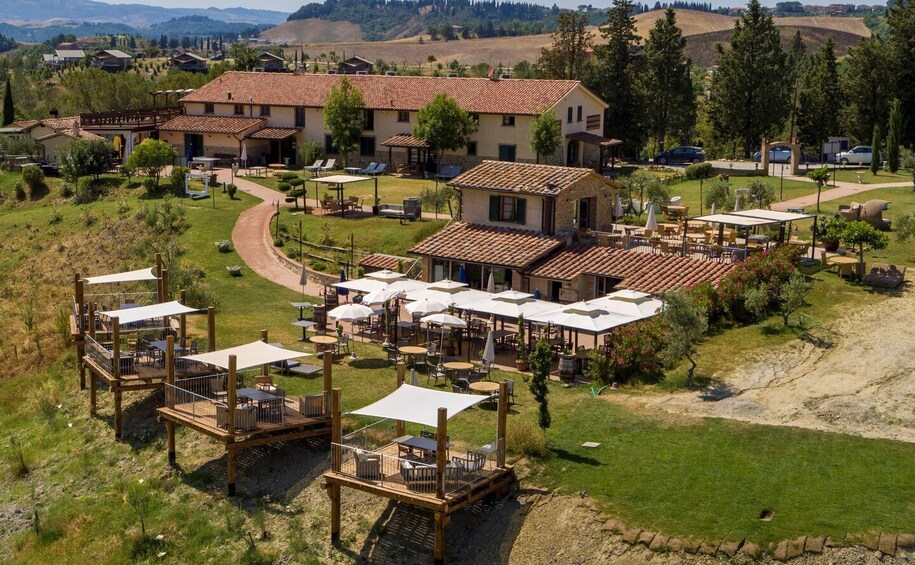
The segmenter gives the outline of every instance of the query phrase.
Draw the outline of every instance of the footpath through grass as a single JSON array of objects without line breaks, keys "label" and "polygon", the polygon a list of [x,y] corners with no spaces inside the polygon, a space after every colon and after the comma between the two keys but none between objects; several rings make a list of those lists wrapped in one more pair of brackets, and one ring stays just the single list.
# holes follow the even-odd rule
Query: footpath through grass
[{"label": "footpath through grass", "polygon": [[[419,197],[423,188],[433,188],[437,185],[434,180],[428,179],[402,178],[389,175],[382,175],[378,178],[378,195],[381,203],[401,204],[405,198],[414,197]],[[373,177],[366,177],[365,182],[355,183],[347,185],[344,191],[345,196],[356,196],[360,199],[360,203],[365,206],[372,206],[374,197],[374,182]],[[298,173],[300,177],[307,180],[302,188],[306,190],[306,198],[323,200],[326,195],[337,197],[335,190],[328,191],[325,184],[312,182],[307,174],[296,171],[285,171]],[[280,181],[276,176],[261,177],[245,176],[246,180],[260,184],[271,189],[278,190],[277,186]],[[448,213],[446,208],[442,213]]]}]

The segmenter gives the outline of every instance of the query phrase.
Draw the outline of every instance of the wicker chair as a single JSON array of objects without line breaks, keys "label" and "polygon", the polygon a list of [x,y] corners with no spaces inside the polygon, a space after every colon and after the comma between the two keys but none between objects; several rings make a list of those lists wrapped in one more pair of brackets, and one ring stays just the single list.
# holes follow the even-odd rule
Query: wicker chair
[{"label": "wicker chair", "polygon": [[383,480],[383,476],[381,466],[381,455],[377,453],[364,451],[360,449],[355,449],[355,455],[356,477],[371,480]]}]

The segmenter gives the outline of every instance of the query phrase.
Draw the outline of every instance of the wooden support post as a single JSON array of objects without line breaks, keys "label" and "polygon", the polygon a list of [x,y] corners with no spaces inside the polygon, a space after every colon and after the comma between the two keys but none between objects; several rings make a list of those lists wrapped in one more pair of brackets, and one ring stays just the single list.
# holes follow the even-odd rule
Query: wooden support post
[{"label": "wooden support post", "polygon": [[168,269],[163,267],[161,276],[162,296],[162,302],[166,302],[169,300],[168,285]]},{"label": "wooden support post", "polygon": [[341,521],[341,485],[334,481],[329,484],[329,496],[331,500],[331,542],[334,547],[338,546],[340,541]]},{"label": "wooden support post", "polygon": [[[174,336],[167,336],[166,341],[167,342],[165,354],[166,372],[166,382],[165,393],[166,407],[170,408],[174,408],[175,404],[175,391],[174,387],[175,383],[174,360]],[[176,461],[175,434],[175,422],[167,419],[166,424],[167,438],[168,464],[175,467]]]},{"label": "wooden support post", "polygon": [[507,413],[508,409],[508,384],[503,381],[499,383],[499,390],[497,422],[497,444],[496,459],[497,467],[505,467],[506,439]]},{"label": "wooden support post", "polygon": [[436,465],[437,469],[436,478],[436,497],[443,500],[445,496],[445,487],[444,480],[447,461],[447,409],[440,407],[438,410],[438,418],[436,434],[437,447],[436,458]]},{"label": "wooden support post", "polygon": [[77,318],[75,321],[76,329],[78,334],[82,334],[85,329],[83,314],[84,302],[84,284],[78,273],[74,275],[75,293],[75,301],[77,305]]},{"label": "wooden support post", "polygon": [[227,390],[227,412],[226,417],[227,431],[230,436],[234,434],[234,413],[237,400],[236,393],[237,385],[236,378],[237,357],[234,355],[230,355],[229,360]]},{"label": "wooden support post", "polygon": [[122,436],[122,397],[123,393],[118,382],[113,385],[114,403],[114,413],[115,436],[116,440],[120,440]]},{"label": "wooden support post", "polygon": [[[332,390],[331,397],[331,442],[337,444],[342,444],[342,416],[341,411],[340,388]],[[332,448],[332,471],[340,471],[342,464],[342,454],[339,448]]]},{"label": "wooden support post", "polygon": [[332,391],[333,373],[333,357],[332,346],[328,345],[324,345],[323,362],[323,385],[325,397],[325,402],[327,402],[327,395]]},{"label": "wooden support post", "polygon": [[[261,374],[264,382],[269,382],[269,364],[262,364],[261,367]],[[268,330],[263,328],[260,332],[260,340],[265,343],[269,342],[268,341]]]},{"label": "wooden support post", "polygon": [[89,377],[89,384],[90,406],[90,414],[94,416],[96,413],[97,404],[96,381],[96,377],[94,373],[90,372]]},{"label": "wooden support post", "polygon": [[231,441],[226,445],[227,455],[227,490],[228,496],[233,497],[236,492],[236,476],[237,454],[237,449]]},{"label": "wooden support post", "polygon": [[234,424],[234,416],[236,404],[236,389],[237,357],[230,354],[229,359],[227,391],[227,411],[226,415],[227,431],[230,436],[226,444],[227,456],[227,488],[229,497],[235,495],[237,450],[233,444],[235,431]]},{"label": "wooden support post", "polygon": [[443,512],[434,512],[434,561],[435,565],[444,565],[445,541],[445,528],[447,520],[447,515]]},{"label": "wooden support post", "polygon": [[86,369],[84,361],[85,353],[85,342],[81,335],[76,344],[77,348],[77,359],[79,378],[79,386],[80,390],[85,390],[86,386]]},{"label": "wooden support post", "polygon": [[155,275],[157,278],[161,277],[162,265],[163,264],[162,259],[161,253],[155,253],[155,264],[156,262],[155,271]]},{"label": "wooden support post", "polygon": [[207,308],[208,340],[208,352],[212,352],[216,350],[216,337],[215,314],[215,308],[211,306]]},{"label": "wooden support post", "polygon": [[[179,346],[183,347],[187,347],[186,339],[186,335],[187,323],[186,314],[179,314],[179,338],[178,342]],[[183,289],[179,291],[179,300],[181,304],[186,304],[186,290]]]},{"label": "wooden support post", "polygon": [[88,333],[90,337],[94,340],[96,335],[95,312],[95,303],[90,300],[88,310]]},{"label": "wooden support post", "polygon": [[[398,362],[396,369],[396,387],[398,390],[405,381],[405,364],[402,360]],[[405,435],[405,426],[403,420],[396,420],[396,437],[401,437]]]},{"label": "wooden support post", "polygon": [[87,325],[84,316],[85,301],[84,288],[84,282],[78,273],[74,275],[76,309],[75,318],[75,324],[76,334],[75,343],[77,351],[77,364],[79,376],[79,386],[80,390],[85,390],[86,386],[86,370],[83,358],[85,355],[85,334]]},{"label": "wooden support post", "polygon": [[120,377],[120,342],[119,344],[120,336],[120,326],[118,317],[113,317],[112,320],[113,324],[112,329],[112,361],[111,376],[117,381]]}]

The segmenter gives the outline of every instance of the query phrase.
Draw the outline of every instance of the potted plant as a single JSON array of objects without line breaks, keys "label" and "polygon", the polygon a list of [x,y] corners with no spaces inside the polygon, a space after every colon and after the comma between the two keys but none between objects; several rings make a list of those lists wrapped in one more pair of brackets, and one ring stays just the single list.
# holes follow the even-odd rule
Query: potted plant
[{"label": "potted plant", "polygon": [[823,244],[824,248],[827,252],[835,252],[838,248],[841,235],[849,223],[842,217],[838,215],[822,215],[817,217],[817,221],[815,233],[818,240]]},{"label": "potted plant", "polygon": [[380,207],[380,203],[381,199],[379,198],[375,198],[374,201],[372,208],[372,212],[375,216],[379,215]]},{"label": "potted plant", "polygon": [[516,369],[520,372],[528,371],[529,363],[527,352],[527,346],[524,317],[520,314],[518,321],[518,328],[516,337],[517,347]]},{"label": "potted plant", "polygon": [[342,338],[344,329],[344,328],[342,324],[343,323],[337,322],[336,329],[336,331],[338,338]]}]

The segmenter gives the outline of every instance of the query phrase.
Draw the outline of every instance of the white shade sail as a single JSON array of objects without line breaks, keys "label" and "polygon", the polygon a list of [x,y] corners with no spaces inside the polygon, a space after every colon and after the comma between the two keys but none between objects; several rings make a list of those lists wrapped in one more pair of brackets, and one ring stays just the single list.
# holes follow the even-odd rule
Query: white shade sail
[{"label": "white shade sail", "polygon": [[256,341],[243,345],[207,353],[183,357],[184,359],[228,369],[229,365],[229,356],[236,355],[236,369],[241,370],[254,367],[308,356],[312,354],[285,349],[260,341]]},{"label": "white shade sail", "polygon": [[156,280],[157,278],[153,272],[153,268],[146,268],[137,270],[119,273],[90,277],[85,278],[85,283],[91,285],[100,284],[131,282],[151,280]]},{"label": "white shade sail", "polygon": [[646,293],[630,290],[621,290],[608,294],[607,296],[590,301],[605,307],[609,312],[639,318],[644,318],[653,316],[659,312],[663,305],[662,301],[653,297]]},{"label": "white shade sail", "polygon": [[362,304],[380,304],[392,299],[402,294],[403,291],[395,289],[381,288],[365,294],[362,298]]},{"label": "white shade sail", "polygon": [[328,317],[341,321],[349,321],[360,320],[374,316],[374,311],[370,308],[361,304],[344,304],[346,305],[339,306],[327,313]]},{"label": "white shade sail", "polygon": [[382,289],[386,289],[404,291],[409,291],[427,288],[427,283],[412,279],[400,278],[387,281],[379,279],[370,278],[368,277],[335,283],[332,286],[339,288],[346,288],[356,292],[367,293]]},{"label": "white shade sail", "polygon": [[150,319],[179,315],[198,312],[199,310],[188,307],[177,301],[169,302],[99,313],[102,316],[110,319],[117,318],[120,324],[127,324]]},{"label": "white shade sail", "polygon": [[363,176],[356,176],[337,174],[339,175],[334,175],[309,179],[314,182],[331,185],[344,185],[357,182],[369,180],[371,179],[371,177]]},{"label": "white shade sail", "polygon": [[691,218],[691,220],[747,227],[774,224],[778,223],[777,220],[749,217],[743,215],[730,213],[718,213]]},{"label": "white shade sail", "polygon": [[529,294],[510,290],[490,296],[490,298],[458,306],[458,308],[471,311],[475,314],[490,314],[515,319],[522,315],[526,318],[554,310],[558,307],[556,303],[535,299]]},{"label": "white shade sail", "polygon": [[396,280],[406,279],[403,274],[392,271],[388,269],[366,274],[365,278],[373,279],[388,282]]},{"label": "white shade sail", "polygon": [[752,209],[747,210],[731,212],[730,215],[749,217],[772,220],[780,222],[789,222],[813,218],[813,215],[800,213],[785,212],[762,209]]},{"label": "white shade sail", "polygon": [[488,396],[453,393],[428,389],[404,383],[396,390],[379,401],[352,412],[350,414],[388,419],[401,420],[435,428],[438,424],[438,408],[445,408],[449,419],[464,410],[488,398]]}]

